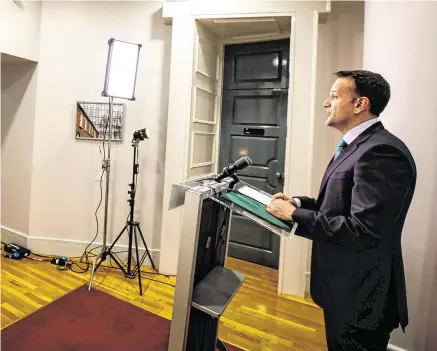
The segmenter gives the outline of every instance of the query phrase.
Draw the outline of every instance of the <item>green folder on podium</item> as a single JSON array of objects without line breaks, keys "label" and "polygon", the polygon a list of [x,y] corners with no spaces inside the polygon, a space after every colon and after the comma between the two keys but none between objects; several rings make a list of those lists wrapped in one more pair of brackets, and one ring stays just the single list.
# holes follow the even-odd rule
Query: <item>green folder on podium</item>
[{"label": "green folder on podium", "polygon": [[249,197],[237,191],[232,191],[220,196],[227,200],[257,216],[286,231],[291,233],[292,227],[292,223],[283,221],[272,215],[266,211],[266,206],[260,202]]}]

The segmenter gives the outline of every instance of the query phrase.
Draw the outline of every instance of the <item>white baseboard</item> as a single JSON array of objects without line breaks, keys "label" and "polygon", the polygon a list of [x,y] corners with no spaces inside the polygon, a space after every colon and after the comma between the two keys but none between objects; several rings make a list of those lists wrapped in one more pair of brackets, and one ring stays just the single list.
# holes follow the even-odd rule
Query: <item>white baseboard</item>
[{"label": "white baseboard", "polygon": [[7,227],[2,225],[1,228],[1,241],[5,243],[15,243],[21,246],[27,247],[28,243],[28,236],[25,234],[16,230]]},{"label": "white baseboard", "polygon": [[394,345],[390,344],[388,344],[388,346],[387,350],[390,351],[409,351],[407,350]]},{"label": "white baseboard", "polygon": [[[15,243],[23,246],[35,253],[60,256],[73,257],[81,256],[89,242],[85,241],[39,237],[33,237],[1,225],[1,241],[7,243]],[[149,248],[149,252],[152,258],[155,268],[159,268],[159,262],[160,250]],[[122,251],[127,250],[128,246],[126,245],[115,245],[113,251]],[[102,242],[94,242],[88,249],[92,249],[102,245]],[[143,263],[144,266],[152,266],[149,257],[147,256]],[[145,248],[141,247],[138,248],[140,260],[145,251]],[[125,260],[128,254],[124,253],[125,254],[118,254],[121,259]],[[100,247],[95,251],[100,254]],[[112,244],[110,241],[107,246]],[[135,255],[135,250],[132,251]]]}]

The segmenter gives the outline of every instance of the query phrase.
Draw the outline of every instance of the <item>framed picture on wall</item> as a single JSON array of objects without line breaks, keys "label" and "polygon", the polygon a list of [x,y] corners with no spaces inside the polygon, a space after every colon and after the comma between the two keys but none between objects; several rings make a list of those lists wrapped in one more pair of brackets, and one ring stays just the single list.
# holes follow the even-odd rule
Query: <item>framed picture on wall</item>
[{"label": "framed picture on wall", "polygon": [[[97,140],[102,141],[103,139],[107,140],[109,132],[109,103],[103,102],[94,102],[78,101],[76,104],[75,129],[75,138],[78,139]],[[113,103],[112,124],[112,136],[111,141],[123,141],[125,117],[125,104],[121,103]]]}]

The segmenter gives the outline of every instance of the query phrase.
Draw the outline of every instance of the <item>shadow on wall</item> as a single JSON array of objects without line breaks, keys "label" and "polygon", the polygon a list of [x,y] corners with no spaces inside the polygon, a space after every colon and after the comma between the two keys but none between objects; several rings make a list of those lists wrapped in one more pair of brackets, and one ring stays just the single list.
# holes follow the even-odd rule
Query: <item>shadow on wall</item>
[{"label": "shadow on wall", "polygon": [[17,65],[2,64],[1,67],[2,72],[1,77],[1,145],[3,146],[15,116],[20,106],[37,66],[36,62],[31,64],[26,63]]}]

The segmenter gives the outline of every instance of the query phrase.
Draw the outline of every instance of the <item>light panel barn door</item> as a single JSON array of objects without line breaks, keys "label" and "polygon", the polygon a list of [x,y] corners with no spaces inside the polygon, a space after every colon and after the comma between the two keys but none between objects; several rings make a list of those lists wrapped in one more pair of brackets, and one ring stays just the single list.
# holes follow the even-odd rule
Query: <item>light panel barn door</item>
[{"label": "light panel barn door", "polygon": [[220,62],[218,42],[217,38],[207,29],[201,23],[196,23],[196,27],[194,71],[191,111],[190,133],[189,156],[187,175],[189,179],[217,172],[217,143],[218,123],[220,95],[219,79],[221,66]]}]

